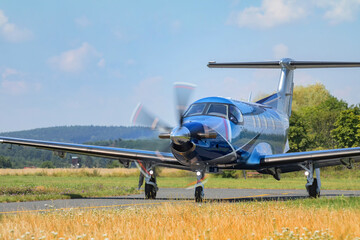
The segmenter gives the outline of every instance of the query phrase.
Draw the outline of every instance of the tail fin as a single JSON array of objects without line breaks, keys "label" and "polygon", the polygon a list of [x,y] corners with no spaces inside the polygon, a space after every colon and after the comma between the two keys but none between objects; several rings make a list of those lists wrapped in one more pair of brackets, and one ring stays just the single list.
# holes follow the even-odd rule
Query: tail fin
[{"label": "tail fin", "polygon": [[258,101],[257,103],[269,105],[290,117],[291,113],[292,100],[293,92],[293,73],[296,68],[331,68],[354,67],[360,67],[360,62],[325,62],[303,61],[295,61],[291,59],[286,58],[279,61],[259,62],[226,63],[209,62],[208,67],[213,68],[280,68],[281,72],[278,89],[276,93]]}]

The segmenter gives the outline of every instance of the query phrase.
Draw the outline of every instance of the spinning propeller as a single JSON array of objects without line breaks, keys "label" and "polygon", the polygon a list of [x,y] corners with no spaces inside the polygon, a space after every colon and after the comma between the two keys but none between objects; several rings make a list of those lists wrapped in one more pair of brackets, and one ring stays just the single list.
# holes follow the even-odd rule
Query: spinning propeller
[{"label": "spinning propeller", "polygon": [[[131,118],[132,125],[137,125],[149,127],[154,130],[159,130],[157,131],[165,132],[165,134],[160,134],[159,138],[170,138],[170,132],[173,128],[171,127],[164,121],[155,116],[146,109],[142,104],[138,104]],[[183,115],[189,103],[191,96],[194,91],[196,86],[192,84],[188,83],[174,83],[175,103],[176,116],[180,126],[182,126],[183,120]]]},{"label": "spinning propeller", "polygon": [[[173,128],[164,121],[154,115],[144,107],[141,103],[137,105],[131,118],[132,125],[138,125],[142,126],[149,127],[153,130],[164,132],[159,135],[159,138],[164,139],[170,139],[171,131]],[[176,116],[181,128],[183,121],[183,115],[189,103],[192,94],[195,89],[195,85],[188,83],[175,83],[174,86],[175,100],[175,104]],[[153,170],[148,170],[144,163],[140,161],[135,161],[136,166],[140,169],[140,178],[139,183],[143,177],[148,184],[149,180],[153,174]],[[159,151],[158,153],[160,161],[163,157]],[[139,185],[140,188],[140,182]]]}]

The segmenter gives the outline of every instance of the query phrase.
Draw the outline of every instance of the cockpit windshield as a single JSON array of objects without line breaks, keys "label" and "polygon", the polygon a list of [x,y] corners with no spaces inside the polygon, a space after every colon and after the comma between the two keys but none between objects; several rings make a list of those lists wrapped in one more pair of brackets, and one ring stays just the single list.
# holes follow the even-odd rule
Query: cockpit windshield
[{"label": "cockpit windshield", "polygon": [[184,117],[194,116],[197,115],[207,115],[216,116],[229,119],[231,121],[236,124],[243,122],[243,118],[241,113],[239,109],[236,106],[227,104],[219,103],[198,103],[190,106],[184,115]]},{"label": "cockpit windshield", "polygon": [[201,115],[204,111],[206,104],[204,103],[200,104],[194,104],[190,106],[185,115],[185,117],[196,115]]},{"label": "cockpit windshield", "polygon": [[210,104],[208,109],[207,111],[207,115],[213,115],[222,117],[226,118],[228,114],[227,115],[228,109],[228,105],[222,104],[213,103],[211,104]]}]

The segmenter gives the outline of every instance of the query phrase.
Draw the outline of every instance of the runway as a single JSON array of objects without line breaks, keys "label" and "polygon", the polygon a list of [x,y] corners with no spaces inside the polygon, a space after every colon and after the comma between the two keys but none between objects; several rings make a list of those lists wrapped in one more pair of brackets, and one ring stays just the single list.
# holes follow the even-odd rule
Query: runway
[{"label": "runway", "polygon": [[[146,200],[143,193],[134,195],[109,197],[89,198],[57,200],[27,202],[5,203],[0,203],[0,214],[9,214],[29,212],[42,212],[59,210],[82,209],[111,208],[121,208],[137,206],[150,206],[170,202],[175,203],[194,202],[194,189],[189,190],[178,188],[161,188],[157,194],[157,199],[153,200]],[[290,190],[268,189],[205,189],[205,197],[207,202],[216,201],[232,202],[251,201],[273,201],[278,200],[282,201],[303,198],[308,198],[307,190]],[[321,190],[321,197],[327,197],[344,196],[348,197],[353,196],[360,196],[360,190]]]}]

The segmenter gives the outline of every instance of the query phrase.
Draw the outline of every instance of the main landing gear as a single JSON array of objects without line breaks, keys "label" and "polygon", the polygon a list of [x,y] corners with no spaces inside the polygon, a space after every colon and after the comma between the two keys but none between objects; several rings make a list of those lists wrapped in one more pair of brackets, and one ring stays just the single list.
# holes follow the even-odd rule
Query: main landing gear
[{"label": "main landing gear", "polygon": [[153,170],[151,165],[150,165],[145,168],[143,164],[138,163],[140,171],[139,182],[138,189],[140,189],[143,184],[145,178],[145,198],[148,199],[155,199],[157,194],[158,188],[156,181],[156,175],[154,170]]},{"label": "main landing gear", "polygon": [[[156,182],[156,179],[155,174],[150,174],[150,178],[148,179],[149,180],[145,179],[145,198],[148,199],[155,199],[158,189]],[[152,172],[152,170],[149,171]]]},{"label": "main landing gear", "polygon": [[[316,198],[320,197],[320,190],[321,186],[320,175],[320,168],[314,168],[314,165],[312,161],[309,161],[306,166],[302,165],[301,166],[304,170],[305,168],[305,174],[307,177],[306,189],[308,193],[311,198]],[[316,178],[314,178],[314,171],[316,175]]]}]

